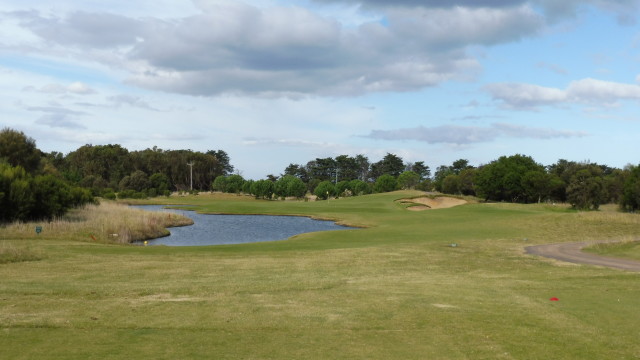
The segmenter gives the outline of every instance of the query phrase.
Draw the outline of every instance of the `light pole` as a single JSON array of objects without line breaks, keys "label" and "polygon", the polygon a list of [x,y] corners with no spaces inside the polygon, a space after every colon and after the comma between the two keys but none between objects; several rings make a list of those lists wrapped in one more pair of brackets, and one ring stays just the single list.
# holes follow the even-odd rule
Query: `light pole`
[{"label": "light pole", "polygon": [[192,160],[191,162],[186,164],[189,166],[190,166],[190,189],[192,192],[193,188],[193,167],[194,163]]}]

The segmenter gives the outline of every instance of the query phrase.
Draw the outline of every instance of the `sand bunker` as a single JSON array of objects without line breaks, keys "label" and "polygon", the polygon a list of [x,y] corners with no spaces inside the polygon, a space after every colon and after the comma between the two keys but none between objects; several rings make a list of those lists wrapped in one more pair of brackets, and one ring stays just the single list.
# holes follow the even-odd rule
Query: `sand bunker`
[{"label": "sand bunker", "polygon": [[407,210],[414,211],[421,211],[431,209],[439,209],[448,208],[465,204],[467,203],[467,201],[460,199],[448,197],[437,197],[433,198],[425,197],[418,197],[420,198],[405,199],[399,200],[404,203],[416,204],[411,206],[407,207]]}]

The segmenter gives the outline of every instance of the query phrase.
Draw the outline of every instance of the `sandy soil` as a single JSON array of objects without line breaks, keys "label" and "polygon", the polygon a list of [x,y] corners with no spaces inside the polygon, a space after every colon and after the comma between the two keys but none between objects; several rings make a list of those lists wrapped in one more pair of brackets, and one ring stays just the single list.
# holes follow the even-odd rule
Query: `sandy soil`
[{"label": "sandy soil", "polygon": [[632,260],[608,257],[582,252],[581,250],[591,244],[586,242],[577,242],[575,243],[547,244],[545,245],[531,246],[526,248],[526,253],[550,258],[571,263],[595,265],[608,267],[631,271],[640,272],[640,262]]},{"label": "sandy soil", "polygon": [[460,199],[448,197],[437,197],[433,198],[425,197],[418,197],[420,198],[404,199],[400,200],[401,202],[406,203],[411,203],[416,205],[406,208],[411,211],[420,211],[432,209],[439,209],[448,208],[465,204],[467,203],[467,201]]}]

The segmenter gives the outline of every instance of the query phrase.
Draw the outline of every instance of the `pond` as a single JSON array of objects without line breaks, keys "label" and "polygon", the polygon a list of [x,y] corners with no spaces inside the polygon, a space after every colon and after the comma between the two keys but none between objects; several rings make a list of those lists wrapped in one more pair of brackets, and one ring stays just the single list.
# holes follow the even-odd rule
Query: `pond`
[{"label": "pond", "polygon": [[177,209],[165,209],[163,205],[145,205],[136,207],[151,211],[168,211],[180,214],[193,219],[194,224],[189,226],[169,228],[170,236],[147,241],[149,245],[186,246],[198,246],[247,243],[283,240],[295,235],[310,232],[354,229],[356,228],[339,225],[332,221],[315,220],[307,217],[291,216],[249,215],[234,215],[200,214],[194,211]]}]

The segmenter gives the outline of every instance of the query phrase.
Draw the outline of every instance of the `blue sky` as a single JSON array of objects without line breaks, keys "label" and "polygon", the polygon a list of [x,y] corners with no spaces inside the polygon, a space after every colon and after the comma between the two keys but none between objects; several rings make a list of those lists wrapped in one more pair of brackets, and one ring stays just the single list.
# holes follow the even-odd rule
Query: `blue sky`
[{"label": "blue sky", "polygon": [[304,164],[313,158],[364,154],[374,163],[390,151],[408,162],[423,161],[433,169],[462,158],[477,166],[504,155],[525,154],[546,166],[560,159],[597,162],[617,167],[639,163],[640,103],[640,1],[462,0],[401,0],[392,2],[377,0],[245,0],[70,1],[7,0],[0,4],[0,126],[17,129],[34,138],[41,150],[68,153],[85,144],[120,144],[133,151],[155,146],[165,149],[226,150],[237,170],[246,178],[260,179],[269,174],[281,174],[289,163]]}]

